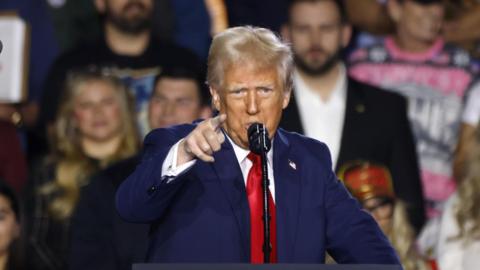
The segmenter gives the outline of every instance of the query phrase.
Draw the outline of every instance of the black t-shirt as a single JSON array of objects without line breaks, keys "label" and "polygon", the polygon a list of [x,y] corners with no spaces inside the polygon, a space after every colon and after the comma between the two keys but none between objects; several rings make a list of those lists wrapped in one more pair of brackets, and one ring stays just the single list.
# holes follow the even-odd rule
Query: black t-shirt
[{"label": "black t-shirt", "polygon": [[51,69],[47,78],[42,100],[40,106],[40,117],[39,122],[42,126],[54,122],[62,94],[67,73],[70,71],[92,66],[97,68],[104,69],[119,76],[130,87],[136,99],[136,105],[141,134],[148,131],[146,109],[148,99],[152,90],[155,76],[159,74],[164,67],[175,67],[194,68],[201,71],[204,70],[203,64],[201,64],[196,56],[189,50],[167,42],[152,39],[149,45],[143,54],[138,56],[128,56],[116,54],[107,46],[104,36],[96,42],[80,46],[58,57]]}]

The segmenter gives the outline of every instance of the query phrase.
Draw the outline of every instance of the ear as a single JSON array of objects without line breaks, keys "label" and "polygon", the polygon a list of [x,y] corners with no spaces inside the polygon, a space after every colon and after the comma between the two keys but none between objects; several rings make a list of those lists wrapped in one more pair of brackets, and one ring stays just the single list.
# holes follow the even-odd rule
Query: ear
[{"label": "ear", "polygon": [[342,40],[341,41],[343,48],[346,48],[348,45],[351,39],[352,33],[352,26],[348,24],[346,24],[342,26],[342,37],[341,35]]},{"label": "ear", "polygon": [[94,2],[97,12],[101,14],[104,14],[106,9],[106,5],[105,0],[94,0]]},{"label": "ear", "polygon": [[292,89],[291,89],[287,91],[285,91],[283,99],[282,108],[283,109],[285,109],[288,105],[291,97]]},{"label": "ear", "polygon": [[281,27],[281,35],[284,41],[289,42],[291,42],[290,27],[288,24],[283,24]]},{"label": "ear", "polygon": [[202,106],[201,110],[200,108],[200,113],[199,117],[202,119],[207,119],[212,117],[212,108],[208,106]]},{"label": "ear", "polygon": [[211,96],[212,96],[212,103],[214,107],[217,111],[220,111],[221,107],[220,96],[218,90],[212,87],[209,87]]},{"label": "ear", "polygon": [[397,23],[400,19],[402,15],[402,4],[397,1],[399,0],[388,0],[387,3],[387,9],[390,16],[395,23]]}]

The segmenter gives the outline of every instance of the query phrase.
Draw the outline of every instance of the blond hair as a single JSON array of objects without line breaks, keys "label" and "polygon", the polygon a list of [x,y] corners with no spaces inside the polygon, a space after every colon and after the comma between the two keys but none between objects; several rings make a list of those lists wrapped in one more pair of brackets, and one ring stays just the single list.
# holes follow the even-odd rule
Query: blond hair
[{"label": "blond hair", "polygon": [[292,77],[293,59],[290,47],[284,43],[270,30],[263,28],[248,26],[230,28],[216,35],[213,40],[209,51],[208,62],[207,81],[209,85],[215,88],[220,88],[223,84],[223,78],[225,71],[233,65],[254,64],[254,67],[258,69],[276,67],[278,74],[282,80],[285,92],[292,90]]},{"label": "blond hair", "polygon": [[404,202],[397,198],[393,209],[392,224],[391,228],[388,231],[384,232],[387,237],[396,251],[405,270],[425,270],[429,269],[425,260],[421,257],[416,249],[415,242],[415,233],[407,217],[406,206]]},{"label": "blond hair", "polygon": [[347,163],[341,167],[338,176],[346,186],[354,197],[362,204],[371,199],[385,199],[392,207],[391,221],[386,228],[382,227],[382,231],[387,237],[396,251],[405,270],[425,270],[429,269],[425,261],[418,253],[415,246],[415,234],[411,224],[408,220],[405,203],[401,200],[395,197],[390,171],[384,165],[362,160],[359,160]]},{"label": "blond hair", "polygon": [[[48,210],[53,217],[60,220],[69,218],[72,214],[78,200],[80,187],[88,182],[88,177],[94,172],[114,161],[120,160],[134,155],[137,151],[139,147],[139,142],[137,130],[134,117],[133,102],[127,88],[118,78],[111,76],[106,76],[97,71],[84,71],[72,73],[68,76],[64,93],[55,123],[52,145],[52,154],[49,158],[50,162],[54,164],[55,168],[54,180],[47,183],[40,188],[40,194],[53,197],[48,205]],[[74,120],[74,105],[76,98],[84,87],[81,86],[95,81],[100,81],[110,84],[115,91],[121,112],[122,126],[120,143],[115,153],[96,164],[93,159],[88,157],[81,146],[81,135]]]},{"label": "blond hair", "polygon": [[458,197],[455,207],[455,214],[459,229],[459,234],[455,238],[463,240],[466,245],[473,240],[478,240],[480,237],[480,207],[479,209],[480,201],[480,123],[475,131],[474,141],[467,156],[465,167],[465,176],[458,187],[457,191]]}]

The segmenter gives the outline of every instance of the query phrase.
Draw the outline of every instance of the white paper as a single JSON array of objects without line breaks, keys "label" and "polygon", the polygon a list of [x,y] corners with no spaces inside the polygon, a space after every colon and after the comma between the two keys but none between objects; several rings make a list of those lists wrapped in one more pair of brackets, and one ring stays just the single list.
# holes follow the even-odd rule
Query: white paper
[{"label": "white paper", "polygon": [[3,49],[0,55],[0,102],[15,103],[21,102],[25,99],[26,87],[26,76],[28,73],[28,64],[27,60],[28,54],[26,51],[27,47],[27,25],[22,19],[16,16],[9,15],[7,16],[0,16],[0,39],[3,44]]}]

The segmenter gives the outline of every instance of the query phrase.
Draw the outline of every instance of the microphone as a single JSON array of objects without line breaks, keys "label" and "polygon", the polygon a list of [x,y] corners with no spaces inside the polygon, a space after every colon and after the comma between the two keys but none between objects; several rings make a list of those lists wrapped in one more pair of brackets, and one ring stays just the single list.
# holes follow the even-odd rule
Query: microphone
[{"label": "microphone", "polygon": [[247,133],[248,135],[249,147],[250,151],[251,151],[257,154],[266,153],[270,150],[271,146],[271,142],[268,135],[268,132],[264,125],[260,123],[254,123],[249,126]]}]

